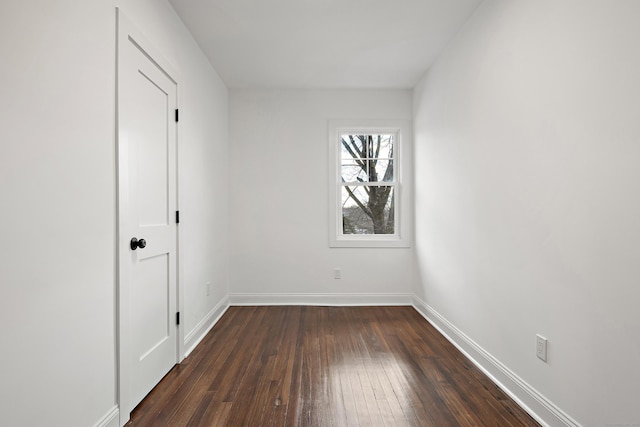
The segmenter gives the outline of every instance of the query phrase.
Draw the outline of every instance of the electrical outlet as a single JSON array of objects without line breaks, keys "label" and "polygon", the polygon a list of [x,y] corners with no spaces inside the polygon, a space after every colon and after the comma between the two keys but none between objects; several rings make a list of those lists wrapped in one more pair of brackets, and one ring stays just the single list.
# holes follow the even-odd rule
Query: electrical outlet
[{"label": "electrical outlet", "polygon": [[341,279],[341,269],[339,268],[335,268],[334,271],[334,279]]},{"label": "electrical outlet", "polygon": [[211,292],[211,282],[207,281],[205,285],[206,285],[206,295],[209,296]]},{"label": "electrical outlet", "polygon": [[536,334],[536,354],[538,358],[545,362],[547,362],[547,339],[544,337],[538,334],[537,336]]}]

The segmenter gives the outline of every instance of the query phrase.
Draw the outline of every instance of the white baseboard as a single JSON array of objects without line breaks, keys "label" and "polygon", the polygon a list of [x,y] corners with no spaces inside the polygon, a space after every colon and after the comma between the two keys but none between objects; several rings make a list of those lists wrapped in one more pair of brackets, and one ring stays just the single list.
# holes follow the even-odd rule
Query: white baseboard
[{"label": "white baseboard", "polygon": [[513,372],[461,331],[435,310],[419,298],[413,295],[413,307],[472,362],[480,369],[499,387],[507,394],[520,406],[542,425],[548,427],[582,427],[573,419]]},{"label": "white baseboard", "polygon": [[228,308],[229,306],[229,297],[224,297],[186,336],[185,335],[184,343],[185,353],[183,357],[186,358],[202,340],[218,321]]},{"label": "white baseboard", "polygon": [[119,417],[119,406],[114,406],[111,410],[100,419],[93,427],[118,427]]},{"label": "white baseboard", "polygon": [[348,306],[404,306],[411,305],[412,299],[411,294],[370,294],[318,293],[272,293],[258,294],[234,293],[230,295],[230,305],[237,306],[285,305]]}]

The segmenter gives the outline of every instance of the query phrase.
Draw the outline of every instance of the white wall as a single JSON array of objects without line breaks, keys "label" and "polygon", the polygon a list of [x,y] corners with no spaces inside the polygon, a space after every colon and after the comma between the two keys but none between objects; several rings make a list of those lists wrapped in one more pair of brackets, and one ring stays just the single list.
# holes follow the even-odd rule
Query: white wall
[{"label": "white wall", "polygon": [[[230,135],[231,141],[230,208],[233,213],[231,220],[231,258],[230,265],[232,302],[324,302],[344,303],[393,301],[393,294],[409,295],[413,273],[412,248],[329,248],[328,120],[333,119],[412,119],[411,91],[266,90],[232,89],[230,93]],[[334,268],[342,268],[342,280],[333,279]],[[271,297],[263,294],[280,294]]]},{"label": "white wall", "polygon": [[[2,150],[0,156],[0,192],[2,199],[0,214],[0,284],[1,288],[0,313],[2,351],[0,357],[0,425],[15,426],[56,425],[91,427],[107,416],[116,404],[115,313],[115,248],[116,202],[115,187],[115,1],[5,1],[0,2],[0,125]],[[178,97],[182,108],[179,149],[180,168],[179,201],[184,221],[181,225],[181,280],[185,287],[186,329],[187,334],[227,294],[226,245],[227,213],[227,90],[168,4],[163,1],[117,1],[124,12],[183,76]],[[206,297],[203,287],[207,280],[214,285],[210,296]]]},{"label": "white wall", "polygon": [[[638,309],[640,298],[640,199],[638,195],[640,147],[640,25],[640,3],[634,0],[513,2],[508,0],[486,0],[414,91],[416,191],[416,248],[421,278],[415,294],[546,398],[584,426],[640,424],[640,317]],[[535,333],[545,335],[549,341],[549,362],[545,364],[535,356]]]}]

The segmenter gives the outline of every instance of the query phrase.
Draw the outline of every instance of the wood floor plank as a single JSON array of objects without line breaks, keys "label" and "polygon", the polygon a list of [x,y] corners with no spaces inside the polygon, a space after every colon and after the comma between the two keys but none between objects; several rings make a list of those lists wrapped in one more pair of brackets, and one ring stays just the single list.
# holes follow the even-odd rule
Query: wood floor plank
[{"label": "wood floor plank", "polygon": [[128,427],[277,426],[323,427],[328,426],[539,426],[534,420],[507,396],[411,307],[333,307],[279,306],[275,307],[230,307],[202,342],[182,364],[175,367],[133,412]]}]

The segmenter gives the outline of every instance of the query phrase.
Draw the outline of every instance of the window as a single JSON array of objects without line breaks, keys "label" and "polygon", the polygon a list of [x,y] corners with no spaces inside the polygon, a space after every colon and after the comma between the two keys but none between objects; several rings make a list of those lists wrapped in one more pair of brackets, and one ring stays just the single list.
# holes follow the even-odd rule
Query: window
[{"label": "window", "polygon": [[330,157],[331,161],[330,206],[330,242],[332,247],[364,247],[409,246],[408,235],[409,220],[408,216],[406,183],[402,180],[407,168],[403,162],[408,146],[408,125],[404,123],[394,123],[378,121],[371,121],[352,123],[341,121],[330,121]]}]

